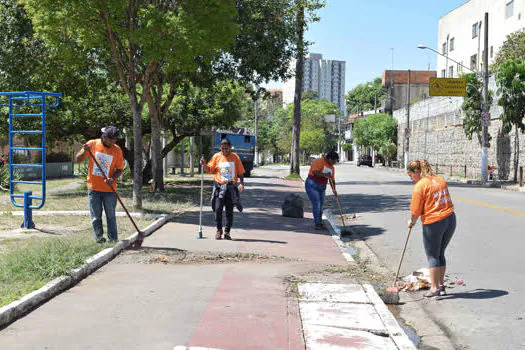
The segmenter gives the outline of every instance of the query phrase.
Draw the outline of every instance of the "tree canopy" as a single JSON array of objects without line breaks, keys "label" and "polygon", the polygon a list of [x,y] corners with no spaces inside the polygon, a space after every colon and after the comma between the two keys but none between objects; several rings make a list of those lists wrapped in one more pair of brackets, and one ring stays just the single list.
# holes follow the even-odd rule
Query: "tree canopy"
[{"label": "tree canopy", "polygon": [[394,140],[397,122],[392,115],[380,113],[378,114],[371,115],[365,118],[360,118],[355,121],[353,131],[354,139],[356,144],[365,147],[371,147],[378,150],[382,149],[386,151],[389,151]]},{"label": "tree canopy", "polygon": [[507,134],[511,131],[513,126],[515,127],[514,158],[514,181],[517,181],[517,173],[519,162],[519,132],[525,133],[525,126],[523,119],[525,116],[525,62],[520,59],[511,59],[506,61],[498,67],[498,71],[496,75],[496,80],[498,88],[498,92],[501,96],[498,104],[503,107],[503,112],[501,116],[502,122],[502,131]]},{"label": "tree canopy", "polygon": [[345,101],[347,109],[350,113],[360,111],[369,110],[373,110],[375,103],[377,110],[381,105],[381,101],[387,97],[386,89],[382,87],[382,81],[379,77],[371,81],[358,85],[347,93],[345,96]]}]

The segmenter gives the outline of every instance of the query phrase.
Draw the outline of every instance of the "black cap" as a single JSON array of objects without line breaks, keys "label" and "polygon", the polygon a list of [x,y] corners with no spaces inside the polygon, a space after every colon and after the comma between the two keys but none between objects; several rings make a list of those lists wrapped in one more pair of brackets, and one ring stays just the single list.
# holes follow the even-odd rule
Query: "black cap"
[{"label": "black cap", "polygon": [[101,129],[102,135],[113,139],[118,138],[119,132],[118,128],[114,126],[109,126]]}]

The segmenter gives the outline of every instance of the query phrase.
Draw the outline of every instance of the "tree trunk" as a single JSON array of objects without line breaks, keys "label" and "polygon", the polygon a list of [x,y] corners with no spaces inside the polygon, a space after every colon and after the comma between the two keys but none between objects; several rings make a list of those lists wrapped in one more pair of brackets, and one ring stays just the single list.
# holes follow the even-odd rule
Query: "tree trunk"
[{"label": "tree trunk", "polygon": [[161,154],[162,147],[161,142],[161,124],[159,118],[158,111],[155,105],[152,102],[154,101],[148,101],[148,105],[151,127],[151,157],[152,165],[152,176],[154,183],[154,188],[156,191],[163,192],[164,190],[164,175],[162,160],[163,158]]},{"label": "tree trunk", "polygon": [[295,73],[295,84],[294,107],[292,141],[290,172],[292,174],[300,174],[300,137],[301,115],[301,101],[303,77],[304,47],[305,7],[302,0],[296,0],[297,12],[296,16],[297,26],[297,57]]},{"label": "tree trunk", "polygon": [[136,209],[142,209],[142,197],[141,193],[142,183],[142,167],[143,163],[142,150],[142,111],[143,105],[137,103],[132,101],[133,127],[134,146],[134,150],[133,185],[133,207]]},{"label": "tree trunk", "polygon": [[515,141],[514,160],[514,178],[513,180],[515,184],[517,181],[518,174],[519,160],[519,131],[518,124],[515,124]]}]

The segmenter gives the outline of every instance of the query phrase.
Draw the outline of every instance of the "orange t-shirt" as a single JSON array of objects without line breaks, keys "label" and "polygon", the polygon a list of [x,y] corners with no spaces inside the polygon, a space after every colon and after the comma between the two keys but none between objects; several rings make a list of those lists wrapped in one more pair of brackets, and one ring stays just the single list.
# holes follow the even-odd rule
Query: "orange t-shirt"
[{"label": "orange t-shirt", "polygon": [[318,158],[313,161],[310,168],[309,172],[308,177],[320,184],[327,184],[328,180],[327,178],[314,175],[313,171],[318,171],[327,174],[329,174],[333,182],[335,179],[335,170],[333,166],[328,164],[328,163],[324,157]]},{"label": "orange t-shirt", "polygon": [[214,173],[214,181],[220,184],[225,184],[229,182],[237,183],[239,175],[243,175],[245,172],[243,165],[239,157],[236,153],[230,152],[229,156],[224,156],[221,152],[217,152],[211,159],[207,164],[209,168],[209,173]]},{"label": "orange t-shirt", "polygon": [[[117,144],[109,148],[105,147],[100,139],[87,141],[87,143],[90,147],[91,151],[97,160],[99,164],[108,178],[108,179],[112,177],[116,169],[120,170],[124,170],[124,159],[122,150]],[[87,181],[88,188],[95,191],[104,192],[112,192],[99,169],[88,154],[89,162]],[[116,190],[116,181],[112,187]]]},{"label": "orange t-shirt", "polygon": [[437,222],[449,216],[454,212],[454,208],[447,185],[444,179],[438,176],[428,176],[423,178],[414,185],[410,207],[411,214],[414,215],[421,216],[422,223],[425,225]]}]

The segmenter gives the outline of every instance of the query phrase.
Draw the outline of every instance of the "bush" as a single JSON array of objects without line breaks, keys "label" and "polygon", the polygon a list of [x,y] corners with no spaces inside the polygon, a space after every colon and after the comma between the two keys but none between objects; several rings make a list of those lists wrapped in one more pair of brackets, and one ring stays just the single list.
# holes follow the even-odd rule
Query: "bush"
[{"label": "bush", "polygon": [[26,164],[31,163],[31,157],[28,155],[20,153],[14,152],[13,153],[13,164]]},{"label": "bush", "polygon": [[[9,191],[10,185],[10,183],[9,166],[5,165],[7,166],[0,167],[0,192],[3,191]],[[13,170],[13,174],[14,180],[19,180],[21,179],[21,175],[15,170]]]}]

